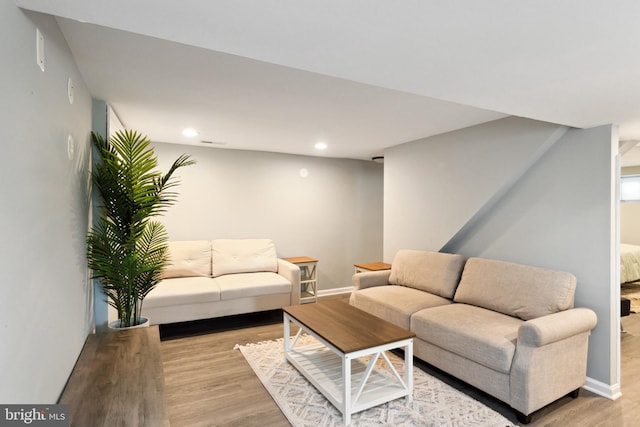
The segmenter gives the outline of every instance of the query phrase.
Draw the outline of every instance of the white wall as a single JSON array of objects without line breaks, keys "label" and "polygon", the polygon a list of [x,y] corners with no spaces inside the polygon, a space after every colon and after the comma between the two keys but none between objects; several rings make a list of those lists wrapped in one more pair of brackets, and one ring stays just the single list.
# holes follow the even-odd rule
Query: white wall
[{"label": "white wall", "polygon": [[[173,161],[182,153],[190,154],[198,163],[178,171],[182,184],[176,189],[180,194],[178,202],[162,219],[172,240],[231,238],[270,238],[274,240],[278,255],[282,257],[305,255],[319,259],[318,270],[318,288],[322,290],[350,286],[354,263],[380,260],[382,256],[382,215],[383,169],[381,165],[369,161],[338,159],[155,143],[154,147],[160,161],[160,169],[165,173]],[[309,175],[303,179],[298,172],[304,167]]]},{"label": "white wall", "polygon": [[567,129],[556,125],[512,117],[391,148],[385,151],[385,175],[384,252],[386,261],[390,261],[398,248],[432,249],[511,261],[572,272],[578,279],[575,304],[595,309],[600,323],[591,335],[588,366],[588,377],[613,389],[617,386],[617,316],[612,311],[615,289],[615,206],[615,155],[617,151],[617,135],[610,126],[586,130]]},{"label": "white wall", "polygon": [[[640,202],[628,202],[620,204],[620,239],[622,243],[640,245]],[[640,166],[628,167],[622,168],[621,175],[635,175],[640,174]]]},{"label": "white wall", "polygon": [[[93,327],[92,294],[88,281],[85,254],[85,237],[88,221],[88,148],[91,125],[91,100],[55,20],[46,16],[23,12],[10,1],[0,2],[0,42],[2,94],[0,105],[0,137],[3,149],[0,171],[2,205],[0,209],[0,286],[2,290],[0,301],[0,403],[56,403],[80,352],[86,337]],[[45,72],[41,71],[36,62],[36,26],[45,36]],[[72,106],[67,99],[67,80],[69,76],[75,83],[75,99]],[[74,151],[69,159],[67,145],[69,133],[74,137]]]},{"label": "white wall", "polygon": [[634,202],[620,204],[620,239],[622,243],[637,245],[640,245],[640,203]]}]

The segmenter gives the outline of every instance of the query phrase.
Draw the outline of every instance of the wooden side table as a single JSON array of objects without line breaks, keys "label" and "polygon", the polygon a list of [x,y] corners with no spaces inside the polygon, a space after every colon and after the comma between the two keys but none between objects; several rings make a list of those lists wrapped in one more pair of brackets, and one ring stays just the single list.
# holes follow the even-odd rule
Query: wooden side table
[{"label": "wooden side table", "polygon": [[301,276],[300,284],[301,292],[300,302],[302,303],[317,302],[318,298],[317,287],[317,266],[318,260],[307,256],[299,256],[295,257],[283,258],[283,259],[296,265],[300,268]]},{"label": "wooden side table", "polygon": [[361,272],[370,271],[376,271],[387,270],[391,269],[392,265],[387,263],[381,262],[372,262],[369,263],[354,264],[356,274]]}]

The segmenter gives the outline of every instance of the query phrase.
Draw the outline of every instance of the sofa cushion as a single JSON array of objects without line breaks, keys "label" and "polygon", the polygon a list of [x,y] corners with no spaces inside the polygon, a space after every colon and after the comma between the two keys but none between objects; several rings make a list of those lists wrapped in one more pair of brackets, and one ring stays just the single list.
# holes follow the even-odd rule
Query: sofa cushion
[{"label": "sofa cushion", "polygon": [[527,320],[569,309],[573,307],[576,279],[573,275],[569,273],[495,260],[479,258],[470,258],[466,263],[461,280],[454,297],[455,302],[465,303],[494,310],[505,314]]},{"label": "sofa cushion", "polygon": [[410,325],[410,317],[414,313],[425,308],[451,304],[450,300],[419,290],[402,286],[390,285],[385,285],[359,290],[351,294],[350,300],[350,304],[354,306],[393,323],[403,328],[408,330]]},{"label": "sofa cushion", "polygon": [[419,338],[443,349],[502,373],[509,374],[516,345],[518,330],[523,320],[482,308],[464,304],[452,304],[444,306],[431,308],[417,312],[411,317],[411,330]]},{"label": "sofa cushion", "polygon": [[213,279],[209,277],[185,277],[181,278],[173,278],[161,280],[153,290],[148,294],[143,303],[145,308],[162,307],[178,305],[218,301],[220,300],[220,289]]},{"label": "sofa cushion", "polygon": [[426,291],[445,298],[453,298],[454,293],[460,277],[464,263],[464,256],[457,254],[450,254],[430,251],[408,250],[398,250],[393,260],[389,283],[404,286]]},{"label": "sofa cushion", "polygon": [[257,272],[255,273],[248,273],[230,274],[217,277],[213,279],[219,287],[221,292],[221,301],[240,298],[274,294],[282,294],[291,292],[291,283],[286,279],[276,273],[268,272]]},{"label": "sofa cushion", "polygon": [[211,276],[211,241],[170,241],[168,244],[168,265],[163,271],[162,278],[186,277],[199,276]]},{"label": "sofa cushion", "polygon": [[218,239],[212,241],[212,275],[215,277],[227,274],[257,272],[277,272],[277,258],[274,244],[272,240],[268,239]]}]

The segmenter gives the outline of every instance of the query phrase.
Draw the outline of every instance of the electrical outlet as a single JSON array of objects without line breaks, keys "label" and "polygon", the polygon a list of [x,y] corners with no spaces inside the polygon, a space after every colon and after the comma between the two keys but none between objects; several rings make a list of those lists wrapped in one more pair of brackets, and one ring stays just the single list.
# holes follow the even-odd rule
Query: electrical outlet
[{"label": "electrical outlet", "polygon": [[36,28],[36,42],[37,64],[44,73],[45,70],[45,62],[44,41],[44,37],[38,28]]}]

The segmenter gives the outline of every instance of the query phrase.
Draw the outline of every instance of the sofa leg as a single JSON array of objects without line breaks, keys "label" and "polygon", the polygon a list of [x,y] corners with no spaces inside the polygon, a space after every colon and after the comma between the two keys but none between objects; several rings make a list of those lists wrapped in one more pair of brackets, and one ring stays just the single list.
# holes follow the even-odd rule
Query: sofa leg
[{"label": "sofa leg", "polygon": [[[518,422],[525,425],[530,423],[532,419],[532,414],[525,415],[519,411],[518,411],[514,409]],[[570,397],[574,399],[578,397],[579,397],[580,388],[578,388],[568,393],[566,396]]]},{"label": "sofa leg", "polygon": [[530,423],[532,419],[532,414],[525,415],[522,413],[516,410],[515,411],[517,419],[520,424],[525,424],[525,425]]}]

